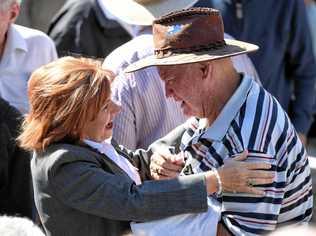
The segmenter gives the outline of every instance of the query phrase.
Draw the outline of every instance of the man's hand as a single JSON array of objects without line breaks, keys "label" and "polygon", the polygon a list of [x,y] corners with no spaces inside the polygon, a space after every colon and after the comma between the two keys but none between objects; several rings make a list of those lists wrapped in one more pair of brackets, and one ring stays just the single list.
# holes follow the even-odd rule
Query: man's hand
[{"label": "man's hand", "polygon": [[183,153],[175,154],[176,155],[169,153],[154,153],[151,158],[150,168],[150,172],[153,179],[156,180],[168,179],[177,177],[182,169],[184,165]]},{"label": "man's hand", "polygon": [[262,162],[245,162],[248,156],[248,151],[245,150],[236,157],[229,159],[225,161],[223,166],[218,169],[218,173],[220,177],[222,184],[222,188],[223,192],[244,193],[249,193],[262,196],[266,193],[261,189],[256,187],[256,185],[262,185],[269,184],[273,183],[275,175],[274,171],[266,171],[271,168],[271,164]]}]

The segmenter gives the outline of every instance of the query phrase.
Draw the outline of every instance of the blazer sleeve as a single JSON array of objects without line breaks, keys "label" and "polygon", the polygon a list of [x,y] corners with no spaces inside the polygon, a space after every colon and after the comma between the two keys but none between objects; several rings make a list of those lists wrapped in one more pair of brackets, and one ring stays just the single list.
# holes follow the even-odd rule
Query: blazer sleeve
[{"label": "blazer sleeve", "polygon": [[132,151],[122,145],[120,145],[112,138],[111,142],[112,144],[120,155],[126,157],[137,169],[142,181],[149,180],[151,179],[150,170],[149,168],[150,164],[150,158],[152,154],[151,148],[147,150],[139,149]]},{"label": "blazer sleeve", "polygon": [[149,149],[150,149],[152,153],[156,152],[160,153],[162,150],[170,152],[170,148],[174,148],[176,153],[178,153],[180,150],[180,146],[182,137],[184,133],[187,129],[189,122],[190,121],[188,121],[183,124],[180,125],[171,131],[165,136],[155,142],[150,145]]},{"label": "blazer sleeve", "polygon": [[142,180],[142,181],[151,179],[150,168],[149,169],[150,164],[151,156],[154,152],[163,153],[171,153],[170,149],[174,148],[176,153],[178,154],[182,136],[186,129],[188,124],[184,123],[173,130],[166,135],[162,138],[151,144],[147,150],[139,149],[132,151],[117,143],[113,138],[112,140],[112,144],[120,154],[128,158],[137,169],[138,167],[138,171]]},{"label": "blazer sleeve", "polygon": [[114,220],[137,221],[145,221],[157,219],[174,215],[191,212],[195,213],[207,210],[207,196],[204,175],[196,175],[180,177],[172,180],[156,181],[147,181],[140,185],[135,185],[135,183],[124,175],[115,175],[101,169],[98,163],[90,156],[85,157],[80,157],[80,153],[72,153],[68,151],[62,153],[48,170],[48,180],[52,195],[68,206],[87,213]]}]

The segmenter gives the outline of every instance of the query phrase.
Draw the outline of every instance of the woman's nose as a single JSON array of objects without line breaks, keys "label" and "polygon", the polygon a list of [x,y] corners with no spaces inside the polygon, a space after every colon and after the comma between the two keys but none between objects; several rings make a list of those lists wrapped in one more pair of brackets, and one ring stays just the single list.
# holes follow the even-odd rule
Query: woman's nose
[{"label": "woman's nose", "polygon": [[121,109],[121,106],[116,103],[112,101],[112,107],[111,112],[114,117]]}]

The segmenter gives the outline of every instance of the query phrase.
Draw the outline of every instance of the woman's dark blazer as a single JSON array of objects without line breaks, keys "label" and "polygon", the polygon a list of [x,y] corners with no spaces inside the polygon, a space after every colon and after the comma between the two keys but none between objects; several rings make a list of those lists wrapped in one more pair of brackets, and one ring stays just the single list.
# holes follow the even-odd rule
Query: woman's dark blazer
[{"label": "woman's dark blazer", "polygon": [[[152,220],[182,213],[207,211],[205,179],[203,175],[187,176],[171,180],[159,181],[146,181],[141,185],[136,185],[123,170],[110,159],[89,147],[63,143],[50,145],[43,153],[35,153],[31,163],[31,168],[33,181],[36,206],[47,235],[57,235],[92,236],[121,235],[129,230],[129,222],[134,220],[138,222]],[[149,179],[149,163],[148,152],[141,150],[133,153],[115,144],[116,150],[122,155],[130,160],[139,170],[142,180]]]}]

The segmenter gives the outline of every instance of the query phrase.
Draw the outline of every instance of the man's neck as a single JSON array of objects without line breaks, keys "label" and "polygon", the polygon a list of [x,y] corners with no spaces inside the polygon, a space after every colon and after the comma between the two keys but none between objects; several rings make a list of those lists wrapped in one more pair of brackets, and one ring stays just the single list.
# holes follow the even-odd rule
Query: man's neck
[{"label": "man's neck", "polygon": [[212,110],[206,119],[206,122],[210,127],[212,124],[217,118],[222,110],[229,100],[233,95],[237,89],[240,83],[241,78],[239,74],[235,71],[233,71],[233,72],[226,76],[222,78],[222,88],[218,89],[219,94],[213,96],[217,98],[213,100],[214,105]]}]

